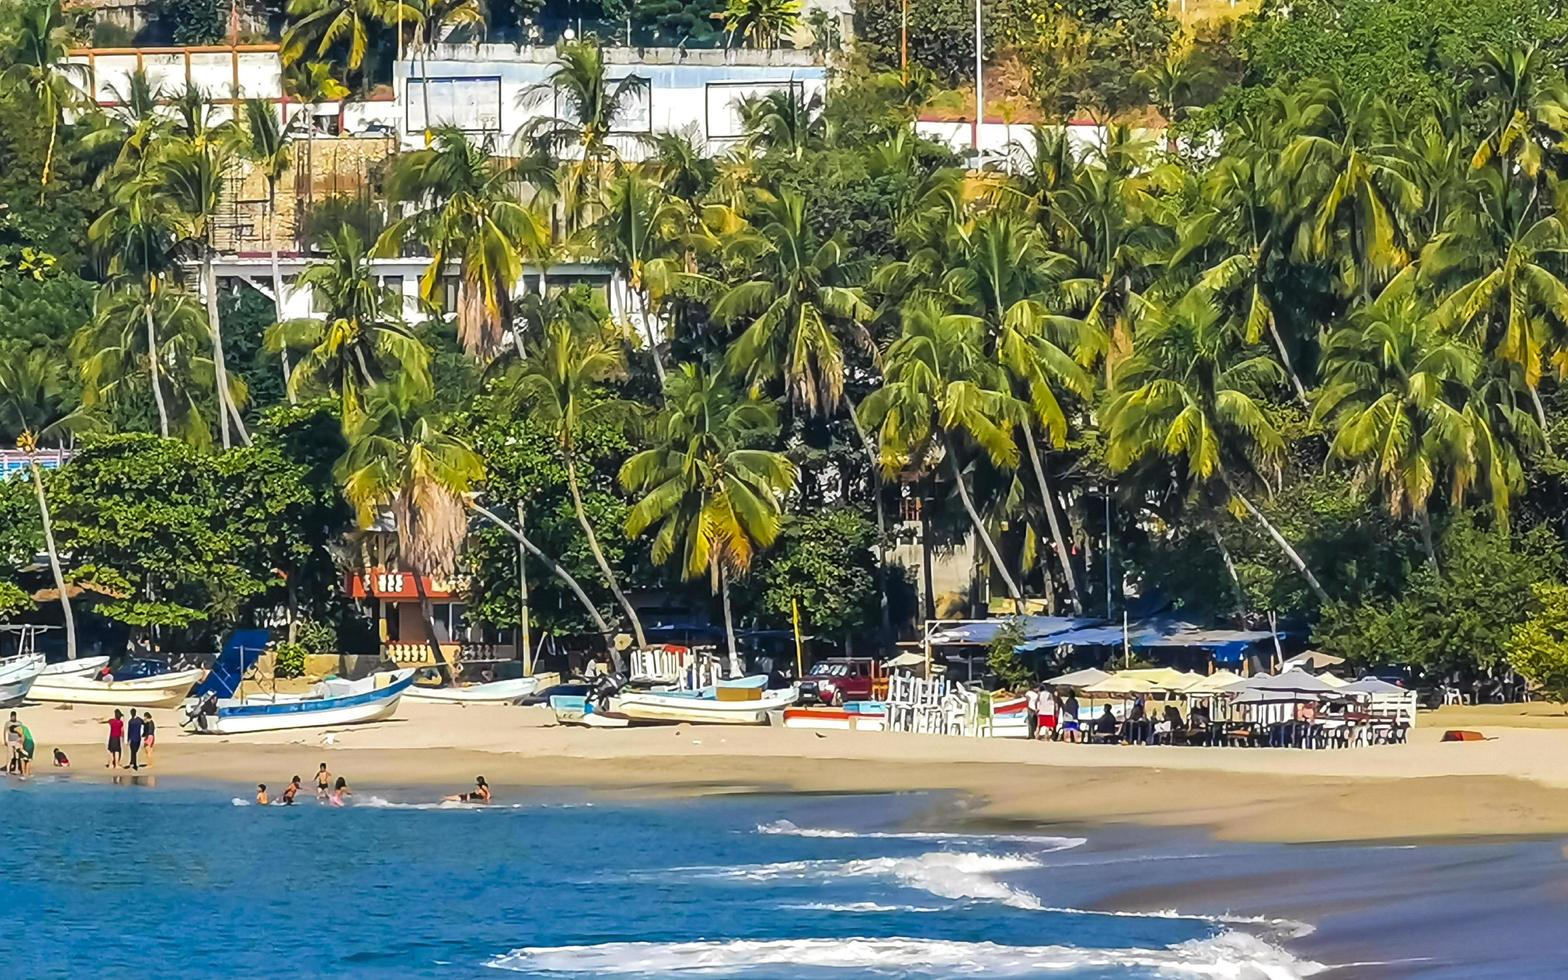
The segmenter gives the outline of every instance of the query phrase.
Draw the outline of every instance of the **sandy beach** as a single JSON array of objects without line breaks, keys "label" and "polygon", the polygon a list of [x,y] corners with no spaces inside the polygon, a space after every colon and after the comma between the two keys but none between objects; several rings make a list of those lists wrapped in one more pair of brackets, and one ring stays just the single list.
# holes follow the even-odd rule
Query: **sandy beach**
[{"label": "sandy beach", "polygon": [[[194,736],[178,732],[173,711],[156,712],[160,739],[148,774],[281,784],[296,773],[308,779],[321,761],[359,786],[429,787],[455,793],[482,772],[504,797],[569,787],[638,794],[697,794],[783,790],[807,792],[945,792],[955,804],[929,816],[933,822],[1047,825],[1054,823],[1121,822],[1206,828],[1225,839],[1285,842],[1407,840],[1568,833],[1568,710],[1559,704],[1458,708],[1423,715],[1409,745],[1321,751],[1049,744],[912,735],[690,726],[597,730],[556,727],[548,710],[536,708],[404,703],[395,720],[366,727],[228,737]],[[47,769],[52,748],[65,747],[80,778],[106,778],[103,709],[36,705],[19,712],[37,739],[39,768]],[[1456,727],[1481,730],[1488,741],[1440,744],[1441,730]]]}]

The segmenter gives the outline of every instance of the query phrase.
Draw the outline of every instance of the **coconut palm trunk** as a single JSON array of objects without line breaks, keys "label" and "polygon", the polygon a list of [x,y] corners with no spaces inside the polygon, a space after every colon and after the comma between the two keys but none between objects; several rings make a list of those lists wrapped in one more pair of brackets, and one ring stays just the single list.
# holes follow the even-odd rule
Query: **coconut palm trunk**
[{"label": "coconut palm trunk", "polygon": [[1228,475],[1222,472],[1222,479],[1230,493],[1242,504],[1245,509],[1273,540],[1304,579],[1315,596],[1325,604],[1330,601],[1329,596],[1296,550],[1283,535],[1237,487]]},{"label": "coconut palm trunk", "polygon": [[586,513],[581,496],[576,472],[575,455],[570,449],[564,449],[563,453],[568,479],[568,485],[578,523],[584,531],[589,548],[612,593],[631,624],[638,649],[646,649],[647,643],[638,615],[619,585],[618,579],[605,557]]},{"label": "coconut palm trunk", "polygon": [[1047,518],[1054,548],[1065,577],[1069,600],[1075,614],[1082,615],[1083,606],[1071,561],[1056,511],[1055,502],[1031,426],[1026,424],[1023,428],[1026,447],[1036,479]]},{"label": "coconut palm trunk", "polygon": [[[469,500],[466,506],[512,537],[530,554],[543,563],[551,573],[561,580],[572,592],[589,615],[603,639],[608,640],[611,630],[607,622],[576,578],[541,550],[519,529],[475,501]],[[624,671],[624,662],[620,653],[610,644],[610,653],[616,671]]]},{"label": "coconut palm trunk", "polygon": [[426,578],[422,572],[415,570],[413,575],[423,627],[425,631],[428,645],[443,684],[448,686],[454,684],[454,677],[451,665],[448,661],[436,634],[433,607],[425,584]]},{"label": "coconut palm trunk", "polygon": [[743,676],[734,627],[729,586],[729,579],[724,569],[722,561],[716,559],[715,564],[725,624],[726,638],[729,660],[730,677],[735,678]]},{"label": "coconut palm trunk", "polygon": [[[269,204],[268,208],[269,228],[269,252],[271,277],[274,296],[275,314],[276,322],[283,323],[285,318],[283,284],[277,240],[276,182],[269,185]],[[297,404],[297,396],[289,382],[292,371],[287,347],[285,345],[280,351],[284,390],[290,405]]]},{"label": "coconut palm trunk", "polygon": [[66,638],[67,658],[75,661],[77,654],[76,632],[73,612],[58,554],[56,542],[53,532],[51,515],[36,458],[36,448],[29,443],[27,450],[27,457],[34,485],[46,550],[62,613]]},{"label": "coconut palm trunk", "polygon": [[878,564],[876,574],[882,642],[884,649],[891,650],[894,644],[894,635],[891,623],[887,582],[887,569],[888,565],[887,544],[889,536],[881,470],[877,452],[859,419],[858,406],[845,397],[849,416],[869,464],[872,482],[874,508],[878,531],[876,544]]},{"label": "coconut palm trunk", "polygon": [[1021,591],[1006,566],[995,544],[973,502],[959,466],[957,450],[949,434],[944,431],[942,437],[946,457],[953,474],[961,502],[997,574],[1001,576],[1018,613],[1022,614],[1024,609]]},{"label": "coconut palm trunk", "polygon": [[231,448],[230,422],[242,444],[249,445],[250,440],[237,406],[232,401],[222,340],[216,276],[210,249],[203,255],[203,268],[210,335],[213,348],[213,361],[220,419],[220,432],[223,449]]},{"label": "coconut palm trunk", "polygon": [[[526,563],[527,551],[519,542],[518,549],[519,572],[519,640],[524,676],[533,675],[529,591]],[[522,502],[516,503],[517,525],[519,529],[525,527],[525,512]]]},{"label": "coconut palm trunk", "polygon": [[661,391],[664,387],[666,380],[666,373],[650,313],[647,295],[639,285],[628,285],[628,290],[636,299],[642,320],[644,332],[649,343],[656,375]]},{"label": "coconut palm trunk", "polygon": [[170,434],[169,416],[163,392],[158,363],[159,355],[153,309],[156,293],[156,278],[149,276],[147,297],[144,306],[144,314],[148,348],[148,357],[150,381],[159,420],[161,438],[169,438]]},{"label": "coconut palm trunk", "polygon": [[1245,613],[1245,598],[1233,558],[1233,557],[1217,527],[1211,526],[1209,530],[1226,568],[1232,587],[1238,615]]}]

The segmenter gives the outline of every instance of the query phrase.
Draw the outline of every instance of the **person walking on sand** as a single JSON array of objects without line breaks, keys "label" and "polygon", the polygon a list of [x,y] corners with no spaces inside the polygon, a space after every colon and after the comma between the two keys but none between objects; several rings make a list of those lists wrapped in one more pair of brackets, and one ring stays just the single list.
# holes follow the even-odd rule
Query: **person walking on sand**
[{"label": "person walking on sand", "polygon": [[1042,687],[1038,701],[1038,714],[1037,737],[1043,740],[1054,740],[1058,722],[1056,701],[1054,691],[1046,687]]},{"label": "person walking on sand", "polygon": [[5,741],[7,749],[7,773],[22,772],[22,759],[24,752],[24,740],[21,724],[15,711],[11,711],[5,727]]},{"label": "person walking on sand", "polygon": [[329,771],[326,762],[321,762],[316,777],[317,798],[324,801],[328,798],[332,784],[332,775]]},{"label": "person walking on sand", "polygon": [[295,800],[302,787],[300,777],[296,774],[286,788],[281,799],[283,805],[290,806],[295,804]]},{"label": "person walking on sand", "polygon": [[153,748],[155,744],[155,737],[156,727],[150,711],[145,711],[143,715],[143,749],[145,756],[145,766],[151,766],[153,759]]},{"label": "person walking on sand", "polygon": [[144,722],[136,712],[132,710],[127,728],[127,733],[129,749],[129,768],[133,770],[140,770],[139,758],[144,734]]},{"label": "person walking on sand", "polygon": [[1039,713],[1039,699],[1040,693],[1038,684],[1026,691],[1025,698],[1028,736],[1031,741],[1036,737],[1038,729]]},{"label": "person walking on sand", "polygon": [[122,711],[116,708],[112,718],[108,719],[108,739],[107,743],[108,761],[105,768],[121,768],[122,742],[125,732],[125,724]]},{"label": "person walking on sand", "polygon": [[329,804],[335,807],[341,807],[345,805],[344,798],[353,795],[344,777],[338,777],[335,783],[332,791],[328,799]]},{"label": "person walking on sand", "polygon": [[265,806],[269,805],[269,798],[267,792],[267,788],[265,784],[258,784],[258,790],[255,799],[255,803],[260,806]]}]

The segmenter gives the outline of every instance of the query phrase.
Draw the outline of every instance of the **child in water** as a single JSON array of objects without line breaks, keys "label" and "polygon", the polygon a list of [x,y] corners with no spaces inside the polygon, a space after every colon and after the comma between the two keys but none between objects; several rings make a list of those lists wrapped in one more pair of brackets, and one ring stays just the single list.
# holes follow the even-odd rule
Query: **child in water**
[{"label": "child in water", "polygon": [[267,793],[267,788],[265,784],[258,784],[258,791],[255,798],[256,805],[265,806],[269,804],[269,799]]},{"label": "child in water", "polygon": [[329,804],[336,807],[341,807],[345,805],[343,798],[352,795],[345,778],[339,776],[334,785],[334,787],[328,799]]},{"label": "child in water", "polygon": [[281,799],[282,804],[288,806],[294,805],[295,799],[301,788],[301,779],[297,774],[286,787]]}]

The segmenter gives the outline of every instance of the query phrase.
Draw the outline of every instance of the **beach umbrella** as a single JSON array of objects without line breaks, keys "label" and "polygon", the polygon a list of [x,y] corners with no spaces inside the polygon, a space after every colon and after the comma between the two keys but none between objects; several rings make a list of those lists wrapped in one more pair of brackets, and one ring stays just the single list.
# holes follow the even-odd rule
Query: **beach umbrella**
[{"label": "beach umbrella", "polygon": [[1317,671],[1346,663],[1345,658],[1340,657],[1319,651],[1308,651],[1292,657],[1282,663],[1281,668],[1282,672],[1297,668],[1313,671]]},{"label": "beach umbrella", "polygon": [[1181,693],[1189,695],[1209,695],[1216,694],[1244,679],[1238,674],[1229,670],[1219,670],[1212,674],[1198,678],[1181,690]]},{"label": "beach umbrella", "polygon": [[1147,682],[1156,689],[1180,692],[1201,679],[1201,675],[1168,667],[1124,670],[1115,675],[1122,678],[1136,678]]},{"label": "beach umbrella", "polygon": [[1085,694],[1094,695],[1120,695],[1124,696],[1153,693],[1160,690],[1147,681],[1136,677],[1126,677],[1116,674],[1094,684],[1088,685],[1082,689]]},{"label": "beach umbrella", "polygon": [[1349,685],[1351,682],[1334,674],[1325,672],[1317,676],[1326,683],[1337,689],[1342,689]]},{"label": "beach umbrella", "polygon": [[1343,693],[1353,693],[1374,695],[1379,694],[1394,694],[1401,695],[1409,693],[1406,689],[1374,677],[1369,677],[1347,684],[1339,690]]},{"label": "beach umbrella", "polygon": [[1097,668],[1089,668],[1063,674],[1049,679],[1044,682],[1047,686],[1071,688],[1086,688],[1110,678],[1111,674]]},{"label": "beach umbrella", "polygon": [[1239,693],[1245,691],[1261,691],[1304,694],[1322,694],[1336,692],[1336,687],[1302,669],[1291,669],[1276,675],[1256,675],[1236,683],[1224,689],[1224,693]]}]

